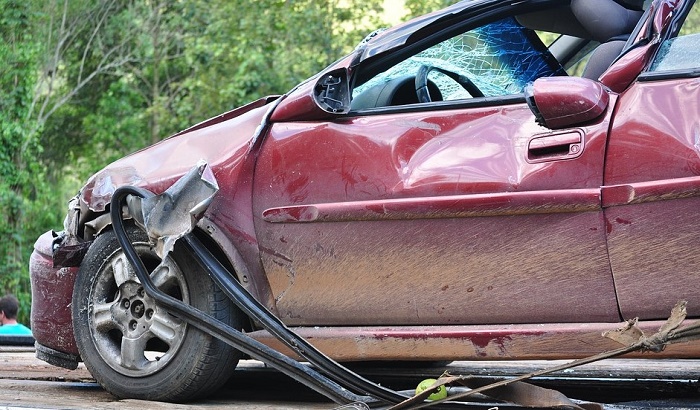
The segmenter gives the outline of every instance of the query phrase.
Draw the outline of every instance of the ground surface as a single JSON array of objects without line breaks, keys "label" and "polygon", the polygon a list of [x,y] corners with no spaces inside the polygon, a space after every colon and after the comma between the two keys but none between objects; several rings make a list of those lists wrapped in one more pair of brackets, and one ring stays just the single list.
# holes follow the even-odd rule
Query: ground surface
[{"label": "ground surface", "polygon": [[[245,361],[223,391],[210,399],[179,405],[137,400],[117,400],[96,384],[89,373],[82,365],[74,372],[51,366],[35,358],[33,349],[27,348],[0,346],[0,410],[33,408],[37,409],[189,409],[332,409],[339,407],[295,382],[258,362]],[[700,361],[620,360],[609,360],[558,373],[552,376],[538,379],[537,383],[563,392],[573,398],[616,404],[606,404],[606,409],[700,409]],[[399,390],[413,388],[422,378],[439,376],[444,368],[405,366],[393,367],[363,366],[356,370],[370,379]],[[449,373],[497,376],[511,376],[550,366],[561,362],[455,362],[448,366]]]}]

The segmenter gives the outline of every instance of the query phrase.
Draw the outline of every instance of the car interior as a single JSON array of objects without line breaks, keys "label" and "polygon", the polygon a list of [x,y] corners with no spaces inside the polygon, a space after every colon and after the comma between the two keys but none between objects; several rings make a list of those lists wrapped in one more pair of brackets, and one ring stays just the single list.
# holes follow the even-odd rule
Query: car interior
[{"label": "car interior", "polygon": [[631,43],[632,34],[641,18],[645,8],[647,9],[651,1],[631,0],[572,0],[570,6],[541,12],[518,16],[516,18],[523,26],[538,31],[557,33],[563,35],[549,48],[553,55],[564,65],[571,63],[572,52],[578,47],[582,48],[591,43],[596,45],[590,54],[581,76],[590,79],[597,79]]},{"label": "car interior", "polygon": [[[479,97],[498,97],[520,94],[526,84],[544,76],[566,75],[579,76],[595,80],[599,78],[616,59],[630,49],[640,27],[639,23],[650,4],[651,0],[573,0],[567,5],[515,16],[492,22],[434,45],[400,62],[382,73],[378,73],[362,83],[354,85],[351,111],[438,101],[461,100]],[[550,33],[547,38],[556,38],[546,46],[536,33]]]}]

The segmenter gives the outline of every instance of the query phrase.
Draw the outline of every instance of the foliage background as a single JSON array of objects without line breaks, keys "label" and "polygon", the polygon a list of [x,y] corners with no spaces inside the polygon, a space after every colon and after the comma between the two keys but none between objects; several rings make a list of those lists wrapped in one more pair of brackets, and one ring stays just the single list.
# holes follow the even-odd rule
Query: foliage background
[{"label": "foliage background", "polygon": [[368,32],[387,25],[385,15],[395,22],[455,2],[405,0],[405,8],[396,0],[101,0],[0,0],[0,191],[0,281],[0,295],[13,292],[21,302],[19,321],[29,325],[30,304],[29,259],[35,239],[49,229],[60,230],[68,201],[90,175],[117,158],[158,141],[183,128],[260,97],[284,92],[350,51]]}]

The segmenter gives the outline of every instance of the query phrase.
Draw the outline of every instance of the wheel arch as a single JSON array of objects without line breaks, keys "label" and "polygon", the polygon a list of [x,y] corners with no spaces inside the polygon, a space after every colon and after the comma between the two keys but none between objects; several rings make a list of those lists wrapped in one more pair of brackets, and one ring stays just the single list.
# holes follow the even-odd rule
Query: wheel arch
[{"label": "wheel arch", "polygon": [[[255,290],[254,281],[251,280],[251,274],[242,256],[238,250],[217,225],[205,217],[197,225],[193,231],[193,233],[228,271],[231,272],[241,285],[252,294],[257,296]],[[105,212],[91,214],[94,217],[87,221],[82,222],[79,230],[87,240],[93,240],[101,234],[107,229],[112,229],[112,221],[109,212],[109,206]],[[249,321],[246,326],[245,331],[254,330],[254,325]]]},{"label": "wheel arch", "polygon": [[[203,219],[194,230],[193,233],[225,268],[232,273],[238,282],[252,294],[255,295],[254,289],[251,289],[253,282],[250,280],[251,276],[250,271],[245,263],[243,258],[238,250],[221,231],[211,222]],[[244,330],[249,331],[254,330],[255,327],[250,319]]]}]

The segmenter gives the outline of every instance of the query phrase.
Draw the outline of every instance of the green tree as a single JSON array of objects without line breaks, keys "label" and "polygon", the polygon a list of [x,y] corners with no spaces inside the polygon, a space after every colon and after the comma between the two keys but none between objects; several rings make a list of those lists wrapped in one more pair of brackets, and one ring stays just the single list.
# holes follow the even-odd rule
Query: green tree
[{"label": "green tree", "polygon": [[408,10],[408,17],[416,17],[434,11],[441,9],[458,2],[458,0],[405,0],[405,6]]},{"label": "green tree", "polygon": [[0,0],[0,61],[4,61],[0,68],[0,214],[4,216],[0,220],[0,265],[0,293],[14,293],[21,302],[20,322],[28,323],[30,288],[29,284],[27,263],[32,244],[37,234],[37,224],[54,222],[41,217],[36,205],[42,185],[43,168],[36,159],[41,149],[35,135],[27,128],[35,128],[27,118],[30,109],[38,49],[31,32],[33,16],[30,2],[17,0]]},{"label": "green tree", "polygon": [[[86,178],[107,163],[135,150],[151,144],[187,126],[265,95],[281,94],[349,51],[370,31],[379,24],[380,1],[350,1],[341,6],[335,2],[268,0],[255,1],[193,0],[186,2],[160,1],[132,3],[125,7],[103,24],[102,30],[109,32],[114,25],[121,35],[104,36],[100,44],[123,44],[128,61],[78,90],[72,102],[57,109],[44,125],[45,161],[56,165],[50,168],[63,175],[78,175],[73,190]],[[79,67],[78,50],[70,58],[66,49],[63,70],[75,71]],[[72,78],[67,85],[76,83]]]},{"label": "green tree", "polygon": [[[214,0],[204,9],[216,11],[198,15],[205,23],[202,32],[187,38],[187,57],[196,72],[187,81],[188,92],[183,106],[190,110],[191,119],[202,119],[266,95],[283,93],[351,50],[365,35],[379,24],[381,0],[366,1],[350,0],[340,4],[334,1],[294,0],[263,0],[252,2],[241,0]],[[236,20],[222,17],[236,15]]]},{"label": "green tree", "polygon": [[[41,36],[42,58],[39,62],[38,81],[34,94],[31,115],[41,127],[41,141],[44,148],[42,160],[50,170],[49,178],[56,184],[68,172],[72,173],[86,165],[82,151],[89,147],[95,136],[86,131],[83,124],[99,105],[100,101],[116,81],[123,77],[125,67],[136,59],[133,48],[139,34],[133,30],[131,22],[136,6],[130,0],[91,0],[80,2],[71,2],[67,0],[52,0],[43,4],[41,24],[35,28]],[[110,117],[121,114],[117,112],[109,115]],[[63,194],[63,200],[67,201],[67,197]]]},{"label": "green tree", "polygon": [[[48,172],[58,161],[46,161],[48,152],[56,158],[65,158],[65,152],[60,151],[60,144],[53,145],[44,140],[47,122],[62,108],[71,102],[86,86],[125,61],[121,46],[103,49],[104,25],[114,13],[125,6],[115,1],[73,2],[0,0],[0,58],[3,63],[0,69],[0,210],[6,218],[0,221],[0,234],[4,238],[0,245],[0,291],[16,294],[22,306],[19,320],[28,324],[30,293],[28,273],[28,262],[34,240],[49,227],[59,227],[65,205],[60,193],[61,183],[56,183],[57,172]],[[54,140],[63,142],[66,138]]]}]

